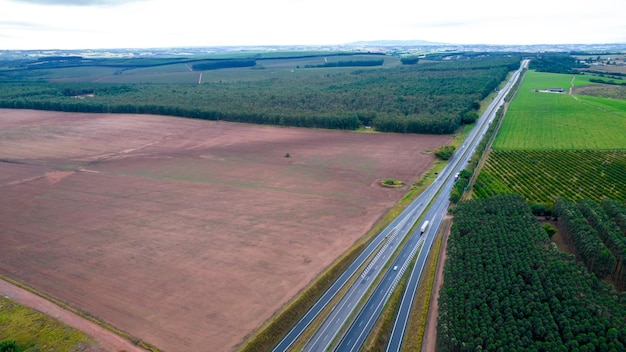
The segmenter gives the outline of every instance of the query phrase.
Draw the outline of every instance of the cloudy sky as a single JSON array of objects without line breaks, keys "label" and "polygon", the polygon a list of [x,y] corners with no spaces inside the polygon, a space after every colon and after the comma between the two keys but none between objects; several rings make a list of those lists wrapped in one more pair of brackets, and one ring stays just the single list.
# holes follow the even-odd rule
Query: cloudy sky
[{"label": "cloudy sky", "polygon": [[528,0],[517,2],[506,2],[498,0],[463,0],[431,1],[401,0],[128,0],[0,0],[0,49],[84,49],[169,47],[238,45],[340,44],[364,40],[424,40],[460,44],[519,44],[626,43],[626,2],[622,0],[604,0],[596,2],[585,0]]}]

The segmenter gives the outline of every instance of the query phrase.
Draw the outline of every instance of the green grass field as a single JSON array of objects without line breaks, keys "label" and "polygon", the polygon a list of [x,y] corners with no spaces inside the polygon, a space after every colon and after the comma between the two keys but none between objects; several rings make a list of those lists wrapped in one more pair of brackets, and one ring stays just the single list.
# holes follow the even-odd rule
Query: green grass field
[{"label": "green grass field", "polygon": [[96,345],[95,341],[90,337],[82,332],[68,326],[55,319],[37,311],[20,305],[4,297],[0,297],[0,341],[13,340],[17,343],[19,351],[54,351],[61,352],[82,351],[91,350],[90,347]]},{"label": "green grass field", "polygon": [[523,196],[528,202],[550,204],[559,196],[572,200],[587,198],[597,201],[608,198],[626,201],[626,101],[621,100],[590,96],[534,92],[538,89],[562,88],[567,92],[571,86],[581,86],[595,84],[588,80],[594,76],[545,73],[529,71],[507,112],[491,152],[476,181],[473,196],[481,198],[496,194],[517,193]]},{"label": "green grass field", "polygon": [[577,96],[567,94],[541,93],[533,90],[558,87],[568,91],[571,85],[588,85],[590,76],[577,76],[574,80],[572,75],[545,73],[528,71],[516,96],[509,107],[493,147],[500,150],[595,150],[626,149],[626,102],[604,98]]}]

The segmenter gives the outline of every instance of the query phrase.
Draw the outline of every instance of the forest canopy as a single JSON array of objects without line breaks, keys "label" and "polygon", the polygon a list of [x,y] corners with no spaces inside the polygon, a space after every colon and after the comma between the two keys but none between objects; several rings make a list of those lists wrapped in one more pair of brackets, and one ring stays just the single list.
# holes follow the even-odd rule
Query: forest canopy
[{"label": "forest canopy", "polygon": [[[520,57],[507,56],[503,57],[480,57],[463,60],[432,62],[422,62],[418,65],[403,65],[387,68],[340,68],[337,72],[315,75],[299,75],[293,78],[277,77],[257,81],[211,82],[199,84],[130,84],[83,82],[68,83],[7,81],[0,85],[0,108],[11,108],[53,110],[73,112],[154,114],[260,124],[352,130],[362,126],[369,126],[385,132],[446,134],[454,132],[475,107],[475,102],[481,100],[493,91],[512,69],[519,67]],[[90,98],[78,99],[67,92],[89,92]],[[243,60],[237,64],[252,64]]]},{"label": "forest canopy", "polygon": [[484,199],[461,202],[455,209],[454,222],[448,242],[448,255],[444,268],[444,281],[439,299],[440,309],[438,330],[440,351],[517,351],[521,350],[546,351],[623,351],[626,347],[626,295],[617,293],[613,287],[600,280],[572,257],[551,246],[547,234],[533,215],[522,197],[515,195],[503,195]]}]

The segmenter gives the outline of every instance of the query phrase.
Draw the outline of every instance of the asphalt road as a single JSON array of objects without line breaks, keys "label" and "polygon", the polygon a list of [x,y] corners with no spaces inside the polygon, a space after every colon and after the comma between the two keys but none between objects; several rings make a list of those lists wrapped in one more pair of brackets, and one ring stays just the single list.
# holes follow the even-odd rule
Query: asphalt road
[{"label": "asphalt road", "polygon": [[[358,277],[350,286],[339,302],[335,306],[302,350],[311,352],[324,351],[329,347],[348,319],[356,309],[358,305],[394,254],[429,202],[432,196],[430,192],[425,192],[403,212],[398,218],[400,222],[389,227],[389,231],[382,231],[383,237],[379,246],[369,253],[371,258],[364,269],[360,272]],[[378,240],[381,235],[377,235]]]},{"label": "asphalt road", "polygon": [[[387,348],[386,352],[397,352],[401,351],[402,344],[408,323],[411,311],[411,306],[417,290],[417,287],[421,278],[423,268],[432,244],[438,231],[430,230],[424,248],[429,250],[423,250],[419,253],[416,263],[408,281],[394,324]],[[466,165],[473,154],[482,137],[493,121],[498,110],[504,103],[504,99],[520,76],[522,69],[527,67],[528,61],[524,60],[519,68],[511,77],[509,81],[490,105],[483,114],[476,126],[467,138],[465,144],[468,149],[464,151],[461,157],[460,163],[454,168],[453,172],[459,172]],[[434,219],[439,223],[435,226],[439,228],[444,215],[449,205],[448,197],[454,184],[454,179],[447,178],[440,194],[432,208],[438,216]]]},{"label": "asphalt road", "polygon": [[504,98],[519,75],[515,74],[505,87],[498,94],[477,122],[476,126],[468,135],[462,147],[450,161],[433,186],[441,189],[423,218],[429,222],[429,229],[423,235],[419,226],[414,230],[408,241],[383,277],[379,284],[370,296],[360,312],[337,346],[335,351],[358,351],[371,331],[401,276],[404,273],[392,270],[398,267],[406,268],[415,255],[416,244],[423,244],[420,249],[414,266],[394,325],[394,329],[388,347],[387,351],[399,351],[410,313],[412,302],[431,248],[443,219],[448,210],[450,193],[455,183],[455,174],[463,169],[473,155],[484,134],[495,117],[496,112],[503,103]]},{"label": "asphalt road", "polygon": [[[467,141],[453,157],[433,184],[419,196],[369,244],[366,248],[336,281],[278,344],[272,351],[287,351],[321,312],[345,286],[350,279],[367,263],[342,297],[306,344],[303,351],[326,351],[339,338],[343,328],[358,309],[359,304],[370,290],[376,278],[388,267],[388,270],[367,301],[341,341],[337,351],[347,351],[359,348],[371,329],[391,293],[420,246],[418,260],[427,256],[442,218],[447,210],[449,193],[454,182],[453,175],[464,168],[480,138],[492,120],[507,89],[502,89],[497,97],[479,120],[477,125],[467,137]],[[423,237],[418,229],[412,233],[410,238],[391,265],[387,265],[415,223],[437,194],[441,194],[424,219],[433,219],[429,227]],[[411,279],[416,271],[414,268]]]},{"label": "asphalt road", "polygon": [[[355,260],[321,297],[273,349],[273,351],[285,351],[289,348],[336,295],[368,260],[367,268],[360,273],[363,285],[352,289],[352,297],[355,291],[363,292],[362,289],[371,285],[371,279],[379,274],[390,254],[394,252],[402,241],[400,238],[406,234],[415,222],[428,201],[428,192],[424,192],[413,202],[377,236],[373,240]],[[349,306],[343,305],[343,311],[348,310]],[[370,260],[374,252],[378,253]],[[332,332],[332,327],[326,330]]]}]

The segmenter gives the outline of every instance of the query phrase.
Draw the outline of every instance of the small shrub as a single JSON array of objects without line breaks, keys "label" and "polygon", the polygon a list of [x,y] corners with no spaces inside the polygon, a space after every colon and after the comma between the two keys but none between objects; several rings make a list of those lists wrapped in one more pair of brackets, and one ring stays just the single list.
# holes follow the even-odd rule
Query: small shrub
[{"label": "small shrub", "polygon": [[442,160],[449,160],[452,156],[453,155],[456,148],[453,146],[442,146],[436,149],[434,153],[436,157]]},{"label": "small shrub", "polygon": [[550,238],[558,231],[548,223],[544,223],[542,226],[542,227],[546,232]]},{"label": "small shrub", "polygon": [[0,352],[17,352],[18,350],[18,346],[15,340],[6,340],[1,342],[0,343]]}]

